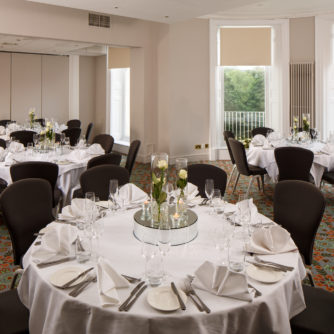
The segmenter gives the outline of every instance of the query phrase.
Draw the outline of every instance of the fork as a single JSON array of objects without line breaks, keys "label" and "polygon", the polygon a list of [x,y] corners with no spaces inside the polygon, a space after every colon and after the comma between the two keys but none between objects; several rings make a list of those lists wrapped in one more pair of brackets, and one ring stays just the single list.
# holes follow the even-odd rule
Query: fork
[{"label": "fork", "polygon": [[191,284],[192,278],[188,276],[188,279],[185,280],[185,286],[187,290],[188,290],[190,294],[196,297],[201,306],[204,310],[206,313],[210,313],[211,311],[208,307],[201,299],[197,294],[195,290],[193,288]]},{"label": "fork", "polygon": [[131,283],[136,283],[141,281],[141,279],[139,278],[137,278],[123,274],[120,275],[122,276]]},{"label": "fork", "polygon": [[291,271],[295,268],[288,266],[277,263],[268,261],[266,261],[255,255],[254,258],[258,263],[261,263],[271,265],[286,271]]},{"label": "fork", "polygon": [[198,303],[194,297],[187,288],[186,286],[184,289],[182,289],[187,296],[191,299],[196,306],[197,308],[200,312],[203,312],[203,310],[202,306]]}]

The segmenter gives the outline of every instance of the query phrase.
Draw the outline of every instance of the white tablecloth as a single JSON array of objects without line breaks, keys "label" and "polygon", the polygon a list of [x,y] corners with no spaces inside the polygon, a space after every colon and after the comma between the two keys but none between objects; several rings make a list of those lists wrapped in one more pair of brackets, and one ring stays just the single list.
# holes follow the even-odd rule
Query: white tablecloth
[{"label": "white tablecloth", "polygon": [[[273,182],[277,182],[278,176],[278,169],[275,158],[274,153],[274,148],[266,149],[262,147],[255,147],[251,145],[248,151],[247,156],[248,163],[254,165],[259,166],[266,169],[269,176]],[[314,153],[314,160],[310,172],[314,179],[316,187],[319,187],[321,182],[322,176],[326,168],[330,171],[334,169],[334,154],[330,155],[326,154],[320,152],[324,144],[320,143],[314,143],[307,145],[295,145],[295,146],[304,148],[312,150]]]},{"label": "white tablecloth", "polygon": [[[187,303],[187,310],[168,313],[160,312],[150,307],[146,299],[148,288],[134,305],[129,312],[119,312],[117,306],[101,308],[95,283],[76,298],[68,297],[68,291],[55,288],[48,282],[48,277],[58,269],[67,266],[77,266],[85,268],[92,264],[79,265],[75,261],[42,269],[37,268],[35,264],[31,262],[30,249],[23,259],[25,270],[18,289],[21,300],[30,310],[30,334],[75,333],[135,333],[140,334],[195,333],[258,333],[290,333],[289,319],[303,310],[305,306],[300,280],[305,276],[305,270],[298,252],[293,252],[270,256],[267,259],[274,259],[295,268],[293,272],[287,272],[282,280],[274,284],[265,284],[249,279],[251,284],[264,294],[250,302],[212,295],[206,291],[196,290],[212,310],[210,314],[200,313],[190,300]],[[141,244],[133,235],[133,215],[136,209],[104,218],[105,230],[101,244],[101,251],[118,272],[136,277],[140,276],[144,270],[144,260],[141,256]],[[213,240],[215,229],[222,221],[207,214],[208,208],[201,207],[194,209],[199,215],[199,236],[186,247],[182,245],[173,247],[167,256],[166,269],[176,283],[192,273],[206,260],[216,261],[218,257]],[[121,302],[128,296],[130,289],[117,289]]]},{"label": "white tablecloth", "polygon": [[[57,163],[59,167],[59,172],[58,176],[57,185],[63,194],[63,205],[69,204],[71,200],[73,191],[80,187],[79,180],[80,176],[86,169],[88,160],[97,155],[90,155],[92,154],[83,155],[84,159],[73,162],[67,160],[70,153],[60,155],[45,153],[36,153],[30,154],[26,151],[13,154],[13,159],[18,162],[29,161],[47,161]],[[5,162],[0,162],[0,178],[6,180],[10,185],[12,181],[10,174],[10,165]],[[84,150],[75,150],[79,152]],[[75,152],[72,149],[71,152]]]}]

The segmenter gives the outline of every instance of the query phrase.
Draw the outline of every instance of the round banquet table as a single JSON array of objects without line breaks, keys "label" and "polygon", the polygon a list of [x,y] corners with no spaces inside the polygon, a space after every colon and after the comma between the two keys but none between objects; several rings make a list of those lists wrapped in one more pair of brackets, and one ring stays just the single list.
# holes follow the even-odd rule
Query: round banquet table
[{"label": "round banquet table", "polygon": [[[209,314],[199,312],[193,303],[188,299],[186,311],[178,310],[170,313],[158,311],[150,307],[146,299],[149,288],[143,293],[128,312],[118,312],[118,306],[101,307],[96,283],[92,284],[76,298],[70,297],[68,291],[56,288],[48,280],[51,274],[66,266],[78,266],[85,269],[93,263],[78,264],[75,260],[41,269],[36,266],[30,255],[32,249],[39,246],[32,245],[22,261],[25,269],[18,288],[20,299],[30,309],[30,322],[29,326],[31,334],[74,333],[135,333],[140,334],[195,333],[290,333],[289,319],[303,310],[305,306],[301,283],[306,273],[298,251],[276,255],[266,256],[270,259],[295,267],[293,271],[287,272],[279,282],[272,284],[264,284],[249,278],[249,283],[262,292],[262,296],[254,298],[251,302],[213,295],[206,291],[197,289],[198,293],[211,310]],[[133,215],[137,210],[133,209],[103,218],[104,222],[104,232],[100,244],[100,254],[107,258],[117,272],[137,277],[144,273],[144,260],[141,256],[141,243],[133,236]],[[193,209],[198,215],[198,236],[190,244],[171,247],[166,259],[166,270],[177,285],[189,274],[193,273],[205,260],[216,261],[218,256],[213,240],[216,227],[221,223],[221,218],[209,215],[207,207],[197,207]],[[121,303],[129,294],[130,288],[117,289]]]},{"label": "round banquet table", "polygon": [[[285,142],[285,143],[279,145],[279,147],[286,146],[292,146],[305,148],[310,150],[314,152],[314,158],[312,166],[310,172],[314,179],[315,185],[319,188],[324,170],[328,169],[330,171],[334,170],[334,154],[326,154],[320,151],[324,144],[320,142],[316,142],[309,144],[293,144]],[[278,169],[275,158],[274,153],[274,147],[264,148],[261,146],[254,146],[251,144],[249,149],[247,153],[247,159],[249,164],[265,168],[269,176],[273,182],[277,182],[278,174]]]}]

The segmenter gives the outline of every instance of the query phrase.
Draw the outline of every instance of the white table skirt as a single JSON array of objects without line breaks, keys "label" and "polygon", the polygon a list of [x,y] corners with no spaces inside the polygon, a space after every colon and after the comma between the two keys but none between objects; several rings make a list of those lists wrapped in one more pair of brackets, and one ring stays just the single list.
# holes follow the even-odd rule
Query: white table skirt
[{"label": "white table skirt", "polygon": [[[92,284],[77,298],[68,297],[68,291],[55,288],[49,283],[48,278],[55,271],[66,266],[77,266],[86,267],[92,264],[79,265],[74,261],[40,269],[31,261],[30,248],[24,258],[25,271],[21,279],[18,290],[21,300],[30,310],[30,334],[75,333],[150,333],[155,334],[180,333],[245,333],[290,333],[289,319],[300,312],[305,308],[301,280],[305,275],[305,270],[298,252],[293,252],[267,257],[295,267],[294,271],[286,273],[282,280],[274,284],[265,284],[249,279],[250,283],[262,292],[263,296],[255,298],[251,303],[225,297],[219,297],[198,289],[199,294],[212,310],[210,314],[200,313],[191,301],[187,301],[187,310],[170,313],[164,313],[151,308],[146,300],[148,288],[134,305],[129,312],[119,312],[117,306],[101,308],[96,284]],[[105,230],[101,243],[101,254],[108,258],[117,272],[139,277],[144,272],[144,260],[141,256],[141,244],[133,235],[133,216],[135,209],[127,212],[104,218]],[[214,232],[220,220],[207,214],[208,208],[194,208],[199,216],[199,236],[187,246],[174,246],[167,256],[166,269],[176,283],[188,275],[192,273],[206,260],[216,261],[218,256],[214,243]],[[128,296],[130,289],[117,289],[121,302]]]},{"label": "white table skirt", "polygon": [[[274,148],[270,149],[264,149],[261,147],[257,147],[251,146],[247,153],[247,157],[248,163],[253,165],[258,166],[265,168],[269,176],[273,182],[277,182],[278,176],[278,169],[275,158],[274,153]],[[314,160],[310,172],[314,179],[316,187],[320,187],[322,176],[326,168],[330,171],[334,169],[334,154],[330,155],[324,154],[320,154],[314,153]],[[319,146],[316,147],[319,149]],[[323,146],[323,144],[320,145]],[[309,148],[312,149],[312,147]]]}]

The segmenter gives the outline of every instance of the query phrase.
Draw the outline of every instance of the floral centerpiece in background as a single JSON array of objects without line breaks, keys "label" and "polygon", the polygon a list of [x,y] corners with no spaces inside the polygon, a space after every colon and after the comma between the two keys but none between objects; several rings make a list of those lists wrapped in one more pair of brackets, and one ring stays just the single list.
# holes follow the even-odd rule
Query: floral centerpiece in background
[{"label": "floral centerpiece in background", "polygon": [[251,140],[250,138],[246,138],[244,139],[240,138],[239,141],[244,145],[245,149],[248,149],[250,144]]},{"label": "floral centerpiece in background", "polygon": [[308,114],[303,114],[303,131],[308,132],[309,132],[310,128],[310,115]]},{"label": "floral centerpiece in background", "polygon": [[29,111],[28,115],[29,114],[30,127],[33,128],[33,127],[35,120],[35,110],[36,112],[35,108],[30,108]]},{"label": "floral centerpiece in background", "polygon": [[183,210],[181,209],[185,207],[186,198],[185,200],[185,189],[188,183],[188,177],[187,164],[188,162],[186,158],[177,158],[176,161],[175,165],[176,171],[176,185],[179,190],[179,193],[177,199],[177,211],[181,211]]},{"label": "floral centerpiece in background", "polygon": [[295,138],[296,138],[299,131],[297,130],[299,130],[298,127],[298,118],[296,117],[294,117],[293,124],[293,134]]},{"label": "floral centerpiece in background", "polygon": [[166,192],[162,190],[165,183],[166,185],[168,173],[168,155],[165,153],[160,153],[158,154],[153,154],[151,157],[152,184],[152,198],[155,202],[152,202],[152,221],[160,223],[161,217],[161,205],[166,202],[167,196]]},{"label": "floral centerpiece in background", "polygon": [[46,124],[46,125],[45,129],[40,132],[40,134],[43,138],[44,136],[44,144],[46,147],[50,147],[54,144],[55,138],[55,132],[52,123],[48,121]]}]

